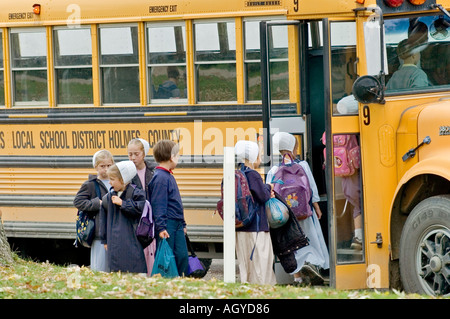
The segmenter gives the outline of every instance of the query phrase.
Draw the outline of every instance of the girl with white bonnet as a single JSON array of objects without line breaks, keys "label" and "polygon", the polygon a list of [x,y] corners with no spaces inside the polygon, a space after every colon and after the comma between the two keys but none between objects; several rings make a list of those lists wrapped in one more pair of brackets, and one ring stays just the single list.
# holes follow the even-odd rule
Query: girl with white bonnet
[{"label": "girl with white bonnet", "polygon": [[[308,178],[312,193],[313,215],[298,222],[311,244],[299,249],[295,253],[295,258],[297,262],[297,268],[293,273],[295,282],[300,283],[304,281],[313,285],[322,284],[324,280],[320,273],[320,268],[325,269],[329,269],[329,256],[328,251],[320,225],[319,220],[322,214],[318,203],[320,200],[317,187],[310,168],[306,161],[293,160],[296,164],[301,165]],[[297,139],[291,134],[284,132],[276,132],[273,137],[274,151],[278,150],[283,155],[288,152],[295,159],[297,155]],[[278,166],[273,166],[266,176],[266,182],[271,183],[275,174],[278,170]],[[287,164],[291,163],[289,157],[284,157],[285,163]]]},{"label": "girl with white bonnet", "polygon": [[103,197],[100,215],[101,224],[100,231],[100,237],[104,246],[107,251],[108,262],[111,271],[116,271],[138,273],[147,273],[147,268],[143,249],[135,234],[135,230],[143,211],[146,199],[145,192],[141,189],[130,185],[131,181],[136,174],[136,167],[132,161],[123,161],[111,166],[108,170],[108,175],[110,180],[111,188],[110,192]]},{"label": "girl with white bonnet", "polygon": [[101,243],[99,235],[100,225],[97,217],[98,217],[100,210],[102,197],[107,193],[110,187],[109,180],[107,173],[108,168],[114,164],[113,155],[107,150],[100,150],[93,155],[92,162],[93,167],[97,171],[97,175],[89,173],[88,180],[84,182],[75,197],[73,202],[75,207],[80,211],[88,212],[91,217],[95,219],[95,232],[94,239],[91,246],[90,257],[90,266],[92,270],[103,271],[109,271],[109,269],[106,257],[106,252],[103,245]]},{"label": "girl with white bonnet", "polygon": [[[129,160],[135,164],[137,173],[132,180],[131,183],[144,190],[146,194],[146,198],[149,198],[148,193],[148,186],[153,176],[156,165],[145,159],[150,149],[150,144],[144,139],[140,138],[136,138],[131,140],[128,144],[127,148],[128,156]],[[145,258],[147,263],[148,274],[150,277],[153,266],[156,250],[156,241],[152,241],[152,243],[144,249]]]},{"label": "girl with white bonnet", "polygon": [[[271,185],[264,184],[260,174],[256,170],[261,163],[258,145],[254,141],[237,141],[235,148],[235,152],[238,162],[244,164],[243,171],[247,178],[250,190],[254,200],[259,206],[258,214],[259,218],[255,218],[250,224],[244,227],[236,229],[236,251],[239,267],[240,277],[242,283],[270,284],[276,284],[276,280],[273,268],[274,256],[267,218],[265,211],[265,202],[269,200],[273,195]],[[252,260],[250,258],[253,250]]]}]

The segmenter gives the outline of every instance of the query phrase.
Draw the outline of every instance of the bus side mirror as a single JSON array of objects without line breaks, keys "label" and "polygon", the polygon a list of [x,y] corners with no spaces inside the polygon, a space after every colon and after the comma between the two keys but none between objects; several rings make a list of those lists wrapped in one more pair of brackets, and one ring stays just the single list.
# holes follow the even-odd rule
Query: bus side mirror
[{"label": "bus side mirror", "polygon": [[356,100],[363,104],[378,103],[384,103],[384,96],[383,87],[377,77],[369,75],[365,75],[358,78],[354,83],[352,89],[352,93]]}]

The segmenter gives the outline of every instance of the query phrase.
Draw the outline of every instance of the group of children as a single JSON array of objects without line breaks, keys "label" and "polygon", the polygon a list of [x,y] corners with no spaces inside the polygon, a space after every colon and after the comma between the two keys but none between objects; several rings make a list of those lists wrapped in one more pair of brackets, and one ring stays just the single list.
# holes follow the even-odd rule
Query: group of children
[{"label": "group of children", "polygon": [[[98,174],[89,176],[88,180],[83,183],[74,200],[75,207],[91,213],[96,219],[95,237],[91,249],[91,269],[103,271],[118,271],[151,274],[157,244],[163,238],[167,240],[174,253],[179,275],[186,274],[188,266],[188,252],[185,238],[186,232],[186,225],[180,193],[172,171],[177,165],[179,158],[179,147],[175,142],[168,140],[160,140],[153,149],[153,154],[158,167],[145,160],[145,156],[149,150],[149,143],[142,139],[132,139],[128,145],[129,161],[123,161],[115,164],[112,154],[106,150],[98,151],[93,157],[93,165]],[[274,257],[269,225],[265,209],[265,203],[274,196],[272,179],[279,166],[272,167],[265,183],[256,170],[261,164],[259,148],[255,142],[247,141],[238,141],[234,147],[239,162],[244,164],[244,170],[254,201],[259,205],[258,216],[248,225],[236,230],[236,255],[238,260],[241,282],[264,284],[275,284]],[[324,281],[319,270],[329,268],[328,252],[319,223],[321,212],[317,203],[319,199],[316,184],[306,161],[295,161],[305,169],[312,191],[313,215],[298,222],[309,240],[309,244],[296,250],[294,255],[297,267],[292,273],[296,282],[309,282],[320,285]],[[156,242],[144,249],[135,236],[135,230],[146,200],[151,203],[155,225]],[[297,140],[293,135],[279,132],[274,135],[274,144],[282,154],[288,153],[296,158]]]},{"label": "group of children", "polygon": [[[93,157],[93,167],[97,170],[97,175],[90,175],[88,180],[83,183],[74,200],[74,206],[78,209],[88,212],[95,220],[95,235],[91,248],[91,269],[105,272],[116,271],[151,274],[157,246],[160,240],[166,239],[175,256],[178,274],[182,275],[186,273],[188,265],[188,255],[185,237],[186,227],[180,193],[172,173],[178,162],[179,154],[179,148],[175,142],[168,140],[160,140],[153,149],[154,156],[159,165],[156,166],[144,159],[150,148],[146,140],[138,138],[130,141],[127,148],[129,160],[114,163],[113,155],[107,150],[98,151]],[[144,249],[135,235],[135,231],[147,199],[151,204],[155,227],[155,240]]]},{"label": "group of children", "polygon": [[[262,284],[274,284],[276,280],[273,266],[274,258],[272,240],[265,210],[265,204],[270,198],[275,196],[273,189],[273,177],[279,168],[278,164],[272,167],[266,177],[266,184],[256,170],[261,162],[258,144],[251,141],[239,141],[234,147],[238,162],[244,163],[244,169],[254,201],[260,206],[259,213],[259,218],[254,220],[250,225],[243,228],[236,229],[236,252],[239,265],[239,270],[242,282]],[[322,213],[318,204],[320,199],[315,181],[307,161],[293,160],[297,164],[301,165],[308,178],[312,193],[312,201],[313,213],[311,217],[297,221],[308,239],[308,244],[295,250],[294,256],[297,267],[290,273],[294,278],[295,284],[311,284],[318,285],[324,282],[321,271],[329,268],[329,257],[327,248],[319,222]],[[297,140],[293,135],[283,132],[277,132],[273,137],[273,146],[283,155],[289,153],[294,160],[297,156]],[[255,232],[257,220],[259,220],[259,232]],[[283,156],[283,160],[288,161],[290,157]],[[248,258],[254,248],[252,259]],[[292,236],[290,233],[285,236]],[[294,239],[289,238],[292,242]]]}]

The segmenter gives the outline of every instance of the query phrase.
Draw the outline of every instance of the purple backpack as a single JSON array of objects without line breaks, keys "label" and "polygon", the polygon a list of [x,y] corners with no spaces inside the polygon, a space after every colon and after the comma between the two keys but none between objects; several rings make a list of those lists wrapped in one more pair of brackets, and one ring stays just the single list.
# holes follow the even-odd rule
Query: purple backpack
[{"label": "purple backpack", "polygon": [[[274,185],[274,191],[278,193],[285,201],[289,206],[298,220],[306,219],[312,215],[311,203],[312,193],[308,178],[304,170],[300,164],[294,162],[294,160],[290,154],[285,154],[279,167],[273,178],[272,182]],[[291,164],[285,164],[285,156],[289,156],[291,160]]]},{"label": "purple backpack", "polygon": [[141,216],[139,223],[136,230],[136,236],[143,248],[145,248],[150,245],[154,238],[155,232],[155,226],[153,221],[151,205],[147,199],[145,203],[144,209]]}]

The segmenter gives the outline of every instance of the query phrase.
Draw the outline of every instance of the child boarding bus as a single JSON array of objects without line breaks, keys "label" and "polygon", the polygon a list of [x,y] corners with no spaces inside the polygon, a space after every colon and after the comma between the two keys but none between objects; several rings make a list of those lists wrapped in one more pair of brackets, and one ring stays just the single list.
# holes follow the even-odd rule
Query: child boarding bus
[{"label": "child boarding bus", "polygon": [[[52,0],[44,2],[19,0],[0,4],[0,105],[0,170],[1,174],[0,201],[5,229],[10,240],[29,250],[37,239],[50,239],[57,245],[75,238],[75,211],[72,201],[82,182],[93,172],[91,158],[96,151],[103,148],[110,150],[117,161],[127,159],[127,141],[137,137],[146,139],[150,145],[148,159],[152,161],[152,148],[159,139],[171,139],[180,144],[181,161],[174,173],[182,196],[190,239],[203,251],[203,257],[221,258],[222,220],[214,211],[220,195],[224,146],[233,146],[240,138],[260,142],[263,158],[262,175],[280,158],[272,150],[270,135],[279,130],[298,136],[300,157],[310,163],[322,200],[322,230],[329,240],[330,262],[329,285],[339,289],[392,288],[432,295],[448,296],[450,292],[450,162],[450,33],[449,0],[431,0],[283,1],[206,1],[110,1],[104,5],[93,6],[89,1]],[[337,154],[342,136],[355,137],[359,146],[356,159],[345,165]],[[342,167],[349,167],[352,173],[342,173]]]}]

